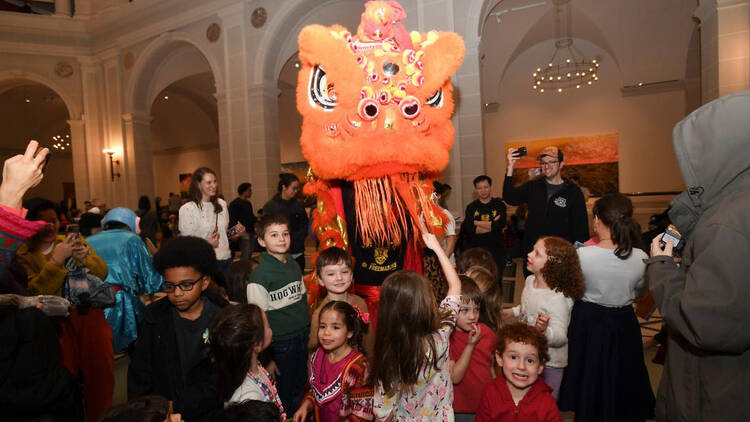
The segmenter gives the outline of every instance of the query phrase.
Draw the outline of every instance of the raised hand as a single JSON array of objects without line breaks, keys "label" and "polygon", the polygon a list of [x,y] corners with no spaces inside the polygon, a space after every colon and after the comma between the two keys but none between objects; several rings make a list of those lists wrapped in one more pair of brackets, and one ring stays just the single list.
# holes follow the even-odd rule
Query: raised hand
[{"label": "raised hand", "polygon": [[17,209],[21,208],[22,199],[27,190],[39,184],[43,177],[42,170],[47,156],[49,152],[48,148],[43,148],[37,152],[38,146],[38,141],[31,140],[27,146],[25,153],[14,156],[5,161],[3,169],[3,180],[0,186],[0,205]]}]

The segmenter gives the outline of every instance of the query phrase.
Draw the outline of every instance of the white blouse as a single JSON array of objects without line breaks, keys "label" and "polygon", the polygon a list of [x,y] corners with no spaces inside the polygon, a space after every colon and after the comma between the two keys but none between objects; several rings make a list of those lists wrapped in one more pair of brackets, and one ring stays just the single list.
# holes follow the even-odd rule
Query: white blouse
[{"label": "white blouse", "polygon": [[231,259],[231,253],[227,233],[229,218],[227,203],[222,199],[218,197],[218,203],[224,209],[218,214],[214,214],[214,205],[210,202],[202,202],[201,209],[192,201],[185,203],[179,210],[179,231],[181,236],[194,236],[206,239],[210,237],[214,230],[217,230],[219,235],[219,243],[217,248],[215,248],[216,258],[219,260]]}]

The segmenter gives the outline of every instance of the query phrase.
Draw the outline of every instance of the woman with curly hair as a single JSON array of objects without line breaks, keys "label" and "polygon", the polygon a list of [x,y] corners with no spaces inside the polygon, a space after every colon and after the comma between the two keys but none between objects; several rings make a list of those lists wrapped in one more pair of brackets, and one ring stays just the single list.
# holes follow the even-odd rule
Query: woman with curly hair
[{"label": "woman with curly hair", "polygon": [[538,239],[532,251],[528,254],[527,269],[533,273],[527,279],[522,293],[521,304],[513,308],[502,311],[503,318],[517,317],[521,322],[535,327],[544,334],[548,341],[550,358],[541,377],[553,389],[552,396],[557,399],[564,369],[568,362],[568,327],[574,302],[582,297],[585,289],[582,272],[578,256],[572,244],[566,240],[558,237],[543,237]]}]

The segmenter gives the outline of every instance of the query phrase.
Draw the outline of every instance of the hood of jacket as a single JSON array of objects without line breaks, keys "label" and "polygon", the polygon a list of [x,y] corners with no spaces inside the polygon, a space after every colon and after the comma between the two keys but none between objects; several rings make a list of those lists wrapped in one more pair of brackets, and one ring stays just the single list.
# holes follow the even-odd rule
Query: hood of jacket
[{"label": "hood of jacket", "polygon": [[701,215],[721,198],[743,187],[750,178],[747,171],[750,166],[750,91],[745,91],[717,99],[695,110],[676,125],[673,131],[673,145],[685,184],[687,189],[676,197],[672,202],[669,214],[671,220],[685,237],[694,229]]}]

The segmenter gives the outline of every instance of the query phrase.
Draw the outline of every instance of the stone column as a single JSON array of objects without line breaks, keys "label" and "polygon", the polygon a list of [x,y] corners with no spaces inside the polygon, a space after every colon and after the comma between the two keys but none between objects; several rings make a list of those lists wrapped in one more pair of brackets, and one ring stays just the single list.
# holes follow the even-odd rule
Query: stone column
[{"label": "stone column", "polygon": [[447,0],[420,0],[406,13],[415,13],[417,19],[410,22],[416,23],[422,32],[434,29],[457,32],[464,38],[466,53],[462,64],[452,78],[456,108],[452,119],[455,129],[454,145],[450,153],[450,162],[440,178],[452,186],[452,193],[448,202],[449,209],[458,216],[462,214],[465,206],[472,200],[473,188],[472,181],[475,176],[485,172],[479,65],[478,52],[479,38],[476,32],[476,26],[466,24],[473,19],[468,14],[471,5],[469,1],[458,3]]},{"label": "stone column", "polygon": [[222,20],[222,37],[226,53],[224,65],[225,84],[222,92],[217,92],[220,142],[220,155],[222,178],[222,190],[230,197],[240,182],[250,181],[253,185],[253,201],[259,208],[275,193],[280,167],[280,151],[278,129],[278,110],[276,81],[265,81],[259,84],[250,83],[251,73],[249,68],[255,59],[251,53],[255,47],[249,40],[249,10],[247,4],[243,2],[226,7],[217,13]]},{"label": "stone column", "polygon": [[[473,200],[474,188],[472,182],[477,175],[486,173],[482,120],[481,95],[478,50],[479,41],[478,37],[465,37],[466,49],[466,54],[462,65],[458,70],[454,78],[454,84],[459,95],[456,101],[459,105],[454,120],[459,145],[454,147],[451,158],[452,177],[459,186],[459,190],[454,189],[452,209],[463,213],[464,207]],[[494,193],[499,196],[503,181],[495,181],[495,188]]]},{"label": "stone column", "polygon": [[100,62],[92,57],[80,58],[84,113],[83,118],[84,123],[83,128],[86,147],[86,154],[85,158],[87,165],[83,171],[87,172],[88,179],[89,197],[81,197],[82,201],[98,197],[104,199],[108,204],[112,204],[112,193],[114,189],[109,179],[109,165],[102,153],[103,149],[109,147],[105,140],[105,134],[103,130],[103,122],[102,103],[100,95],[103,91],[102,70]]},{"label": "stone column", "polygon": [[70,17],[71,15],[71,0],[54,0],[55,10],[55,15]]},{"label": "stone column", "polygon": [[254,181],[253,185],[254,197],[261,201],[256,201],[261,206],[277,192],[278,178],[280,171],[280,143],[278,131],[278,97],[279,91],[274,83],[267,83],[249,88],[247,92],[250,107],[249,132],[250,158],[249,162],[250,178]]},{"label": "stone column", "polygon": [[70,129],[73,170],[76,198],[80,207],[84,200],[90,199],[91,191],[89,183],[88,161],[87,156],[89,153],[85,138],[85,129],[83,120],[67,120]]},{"label": "stone column", "polygon": [[124,155],[120,158],[122,178],[127,179],[126,206],[136,207],[138,199],[141,195],[146,195],[150,198],[155,197],[155,190],[153,164],[153,153],[150,140],[151,130],[150,125],[152,118],[148,113],[140,111],[122,114],[122,119],[124,131]]},{"label": "stone column", "polygon": [[701,55],[702,87],[702,102],[705,103],[722,96],[750,89],[750,28],[750,0],[701,0],[700,5],[694,14],[701,21]]},{"label": "stone column", "polygon": [[718,5],[718,43],[719,49],[718,53],[719,67],[719,97],[750,89],[750,0],[738,1],[719,0]]}]

